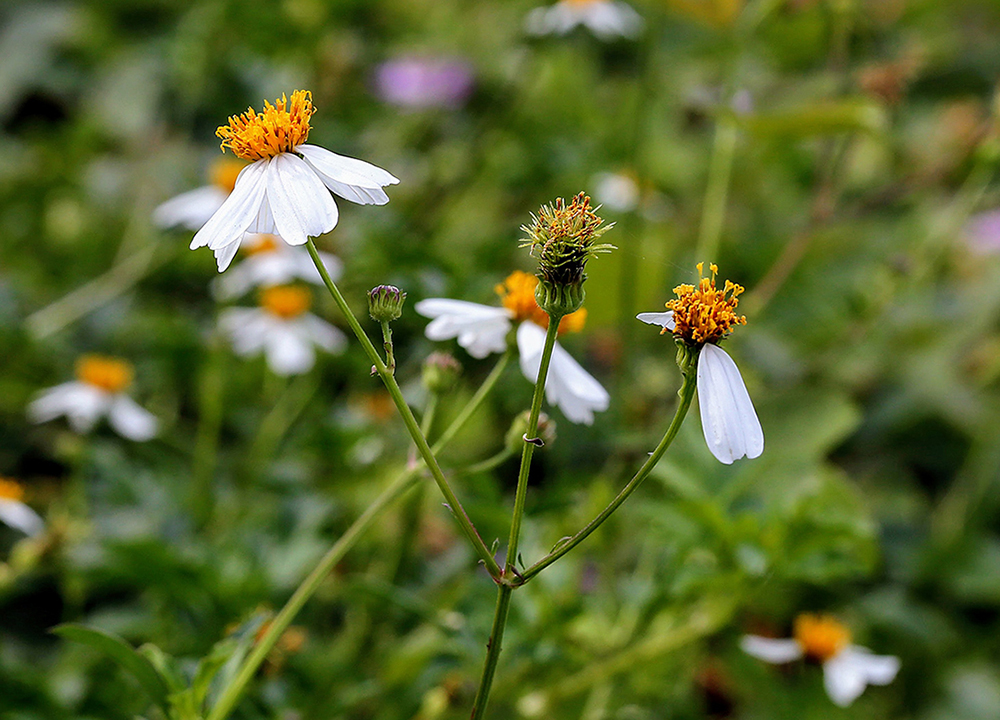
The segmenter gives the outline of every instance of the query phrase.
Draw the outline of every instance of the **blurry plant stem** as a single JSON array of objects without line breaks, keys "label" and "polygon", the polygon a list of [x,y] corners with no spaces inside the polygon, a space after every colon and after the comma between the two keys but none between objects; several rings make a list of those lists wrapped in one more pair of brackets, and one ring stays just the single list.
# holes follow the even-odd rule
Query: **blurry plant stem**
[{"label": "blurry plant stem", "polygon": [[645,479],[671,444],[682,424],[692,402],[696,386],[695,363],[691,363],[689,372],[683,374],[682,386],[678,392],[680,400],[673,419],[661,441],[633,477],[611,503],[598,515],[580,531],[568,539],[558,544],[554,550],[533,564],[520,574],[516,584],[520,585],[526,582],[574,548],[594,531],[617,510]]},{"label": "blurry plant stem", "polygon": [[[421,478],[421,474],[427,465],[423,463],[414,463],[409,466],[376,498],[335,543],[296,590],[281,611],[277,614],[229,684],[221,693],[206,720],[224,720],[232,710],[247,685],[281,636],[304,605],[318,589],[333,567],[342,559],[364,532],[371,527],[385,509]],[[435,443],[431,452],[440,453],[461,429],[493,389],[510,361],[512,352],[508,350],[500,359],[477,391]]]},{"label": "blurry plant stem", "polygon": [[252,475],[258,473],[273,455],[292,424],[305,409],[314,396],[319,384],[319,376],[314,373],[306,373],[289,382],[284,378],[278,378],[283,389],[274,396],[271,409],[260,423],[259,429],[247,455],[246,464],[246,475]]},{"label": "blurry plant stem", "polygon": [[311,238],[307,242],[307,248],[327,288],[380,376],[395,404],[422,458],[428,467],[463,532],[495,581],[499,581],[503,573],[489,549],[484,542],[446,479],[413,414],[406,402],[394,377],[363,329],[326,269]]},{"label": "blurry plant stem", "polygon": [[[386,369],[389,374],[394,374],[395,366],[395,361],[393,349],[392,336],[390,325],[388,321],[382,321],[381,326],[383,337],[383,345],[386,355]],[[421,430],[426,437],[426,431]]]},{"label": "blurry plant stem", "polygon": [[[738,127],[730,109],[727,106],[721,109],[716,121],[716,127],[706,189],[703,204],[700,230],[696,253],[697,261],[717,262],[720,241],[725,219],[733,162],[738,135]],[[729,102],[726,95],[723,102]]]},{"label": "blurry plant stem", "polygon": [[197,527],[204,527],[210,520],[214,511],[215,499],[213,479],[217,462],[217,455],[224,403],[223,348],[217,336],[212,339],[209,355],[200,378],[198,404],[199,417],[192,462],[191,512]]},{"label": "blurry plant stem", "polygon": [[471,474],[490,471],[495,468],[513,456],[515,453],[506,447],[494,455],[479,462],[466,467],[461,471],[466,474]]},{"label": "blurry plant stem", "polygon": [[551,357],[562,315],[550,315],[544,345],[537,376],[522,453],[504,571],[498,586],[497,602],[491,631],[487,646],[487,654],[482,675],[471,715],[472,720],[476,720],[484,716],[501,649],[515,578],[519,577],[516,569],[520,529],[524,510],[531,459],[538,440],[537,435],[538,421]]}]

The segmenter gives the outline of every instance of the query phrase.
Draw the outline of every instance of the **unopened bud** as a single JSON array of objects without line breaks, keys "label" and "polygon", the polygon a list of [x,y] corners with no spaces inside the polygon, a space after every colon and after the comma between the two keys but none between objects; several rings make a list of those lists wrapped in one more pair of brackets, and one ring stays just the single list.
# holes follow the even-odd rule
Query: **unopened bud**
[{"label": "unopened bud", "polygon": [[428,356],[423,365],[422,376],[423,383],[430,392],[440,394],[450,391],[454,386],[462,370],[460,363],[450,353],[440,352],[435,352]]},{"label": "unopened bud", "polygon": [[530,415],[530,411],[524,411],[515,418],[505,437],[505,445],[510,452],[519,453],[525,442],[530,442],[539,447],[553,443],[556,438],[556,423],[546,413],[541,412],[538,417],[538,426],[533,438],[527,436]]},{"label": "unopened bud", "polygon": [[406,293],[391,285],[379,285],[368,292],[369,312],[372,319],[378,322],[390,322],[397,319],[401,316],[402,308],[406,297]]}]

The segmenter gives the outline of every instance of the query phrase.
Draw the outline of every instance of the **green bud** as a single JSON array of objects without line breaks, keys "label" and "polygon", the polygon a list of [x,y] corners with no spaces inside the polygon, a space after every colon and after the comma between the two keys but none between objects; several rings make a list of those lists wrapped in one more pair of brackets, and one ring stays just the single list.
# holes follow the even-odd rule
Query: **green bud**
[{"label": "green bud", "polygon": [[422,380],[424,385],[430,392],[438,394],[446,393],[454,387],[462,369],[460,364],[451,354],[443,352],[434,352],[425,359],[422,371]]},{"label": "green bud", "polygon": [[402,308],[406,297],[406,293],[391,285],[379,285],[368,292],[369,312],[372,319],[378,322],[390,322],[397,319],[401,316]]},{"label": "green bud", "polygon": [[[505,447],[513,453],[519,453],[523,447],[529,423],[530,411],[524,411],[515,418],[505,437]],[[548,445],[556,440],[556,423],[546,413],[540,412],[538,419],[536,438],[527,438],[530,440],[541,441],[541,445]]]},{"label": "green bud", "polygon": [[675,343],[677,346],[676,362],[683,375],[693,377],[695,376],[697,369],[697,361],[701,346],[689,345],[684,339],[675,336]]},{"label": "green bud", "polygon": [[585,293],[582,282],[570,285],[558,285],[541,278],[535,289],[535,298],[538,305],[556,322],[564,316],[574,312],[582,307],[585,297]]}]

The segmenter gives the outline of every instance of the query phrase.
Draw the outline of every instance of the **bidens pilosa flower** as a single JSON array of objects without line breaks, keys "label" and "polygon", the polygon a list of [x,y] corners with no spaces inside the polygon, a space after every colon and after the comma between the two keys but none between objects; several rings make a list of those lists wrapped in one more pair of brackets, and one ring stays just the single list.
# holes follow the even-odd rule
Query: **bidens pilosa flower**
[{"label": "bidens pilosa flower", "polygon": [[307,144],[313,108],[310,91],[294,91],[290,99],[284,96],[273,105],[266,101],[264,111],[256,113],[251,108],[241,115],[229,117],[229,123],[217,129],[223,151],[228,148],[249,164],[240,172],[232,192],[218,210],[195,235],[190,245],[192,249],[207,246],[215,253],[220,273],[230,264],[246,233],[274,233],[291,245],[304,245],[308,238],[328,232],[337,224],[339,212],[331,193],[360,204],[385,204],[389,198],[381,188],[399,181],[387,171],[360,160],[338,155],[318,146]]},{"label": "bidens pilosa flower", "polygon": [[527,32],[532,35],[567,34],[578,25],[587,27],[594,35],[603,40],[611,40],[617,37],[634,38],[642,31],[643,22],[641,16],[631,7],[623,2],[608,0],[560,0],[552,6],[536,8],[529,13],[525,22]]},{"label": "bidens pilosa flower", "polygon": [[[289,284],[297,280],[319,285],[323,283],[322,277],[308,252],[303,248],[289,246],[272,234],[250,234],[241,245],[247,257],[215,280],[213,286],[217,299],[224,300],[238,297],[255,288]],[[342,273],[342,263],[336,256],[323,252],[317,252],[333,281],[338,280]]]},{"label": "bidens pilosa flower", "polygon": [[136,404],[125,392],[132,382],[134,371],[131,364],[123,360],[95,355],[85,355],[76,364],[77,381],[68,382],[44,391],[29,404],[27,411],[30,421],[37,423],[45,422],[65,415],[74,431],[80,433],[88,432],[100,418],[106,416],[112,428],[124,437],[137,441],[147,441],[156,435],[158,426],[155,416]]},{"label": "bidens pilosa flower", "polygon": [[[538,278],[521,271],[515,271],[502,283],[495,287],[503,306],[495,307],[444,298],[425,299],[414,305],[417,313],[432,319],[425,331],[427,338],[437,341],[453,338],[474,357],[483,358],[492,353],[505,351],[507,344],[507,336],[513,324],[518,323],[516,335],[521,371],[532,384],[537,378],[549,318],[535,300]],[[557,406],[570,421],[590,425],[593,421],[593,412],[607,410],[609,397],[605,389],[574,360],[557,342],[554,346],[545,388],[548,402]],[[560,332],[579,331],[585,322],[586,311],[582,309],[561,318]]]},{"label": "bidens pilosa flower", "polygon": [[224,157],[215,161],[209,168],[209,184],[183,193],[164,202],[153,211],[153,222],[163,229],[179,226],[196,231],[200,229],[224,203],[234,189],[238,175],[247,164],[242,161]]},{"label": "bidens pilosa flower", "polygon": [[24,488],[14,480],[0,476],[0,522],[20,531],[29,536],[37,535],[44,530],[44,523],[42,519],[36,512],[23,502],[24,496]]},{"label": "bidens pilosa flower", "polygon": [[714,264],[710,265],[711,277],[702,277],[703,263],[698,263],[699,281],[697,286],[682,284],[673,289],[677,298],[666,303],[669,312],[638,314],[638,320],[664,328],[660,333],[672,332],[676,341],[697,353],[697,368],[696,381],[701,421],[707,445],[717,459],[727,465],[742,457],[755,458],[762,454],[764,441],[762,429],[738,368],[728,354],[717,345],[730,334],[734,326],[747,323],[745,317],[737,315],[738,298],[744,288],[727,280],[722,291],[716,287],[715,279],[718,269]]},{"label": "bidens pilosa flower", "polygon": [[220,313],[219,325],[232,342],[234,351],[240,356],[253,356],[263,351],[268,365],[275,374],[284,376],[305,373],[315,364],[315,346],[332,353],[340,353],[347,345],[346,337],[340,330],[308,312],[313,298],[308,290],[297,286],[274,286],[262,290],[259,297],[260,308],[228,308]]},{"label": "bidens pilosa flower", "polygon": [[847,707],[860,695],[868,684],[885,685],[891,682],[898,673],[900,662],[897,657],[876,655],[866,648],[850,644],[850,631],[833,617],[806,613],[798,616],[794,624],[793,639],[776,639],[753,635],[743,636],[740,647],[747,653],[766,662],[781,664],[804,658],[821,664],[824,672],[824,685],[831,700],[840,707]]}]

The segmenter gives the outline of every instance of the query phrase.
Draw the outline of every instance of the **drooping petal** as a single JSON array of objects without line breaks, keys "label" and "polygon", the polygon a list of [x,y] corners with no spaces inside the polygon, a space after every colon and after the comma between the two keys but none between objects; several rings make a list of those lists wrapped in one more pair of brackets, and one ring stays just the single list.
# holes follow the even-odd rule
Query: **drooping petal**
[{"label": "drooping petal", "polygon": [[223,204],[228,196],[226,191],[214,185],[209,185],[185,192],[166,201],[153,210],[152,220],[158,227],[165,228],[180,226],[197,231],[202,227]]},{"label": "drooping petal", "polygon": [[218,271],[221,273],[227,269],[241,246],[242,238],[224,246],[214,249],[214,255],[216,259]]},{"label": "drooping petal", "polygon": [[72,429],[78,433],[85,433],[91,430],[99,418],[105,414],[110,400],[109,394],[100,389],[85,383],[73,381],[48,389],[28,405],[27,413],[30,421],[37,423],[46,422],[61,416],[66,416]]},{"label": "drooping petal", "polygon": [[[547,401],[560,409],[570,422],[592,424],[594,411],[605,411],[609,404],[609,397],[605,389],[571,357],[557,342],[553,348],[545,388]],[[546,334],[541,327],[531,322],[522,322],[517,331],[520,366],[525,377],[533,383],[537,380]]]},{"label": "drooping petal", "polygon": [[22,502],[15,500],[0,498],[0,522],[20,531],[29,536],[37,535],[44,530],[44,521],[34,510]]},{"label": "drooping petal", "polygon": [[312,341],[305,338],[293,328],[283,323],[272,328],[265,341],[265,355],[268,365],[275,374],[285,376],[304,373],[311,369],[315,362],[315,353]]},{"label": "drooping petal", "polygon": [[780,664],[790,662],[802,658],[803,654],[801,647],[794,639],[778,639],[752,635],[746,635],[741,638],[740,646],[743,651],[752,656],[766,662]]},{"label": "drooping petal", "polygon": [[214,250],[239,240],[257,218],[262,204],[266,202],[265,195],[265,178],[269,161],[263,160],[250,164],[241,171],[237,179],[234,189],[215,213],[195,235],[190,244],[191,249],[207,246]]},{"label": "drooping petal", "polygon": [[491,353],[502,352],[506,349],[506,336],[511,327],[510,312],[506,309],[457,300],[442,298],[431,298],[416,303],[415,309],[419,314],[432,319],[425,330],[425,335],[432,340],[439,341],[453,338],[475,358],[482,359]]},{"label": "drooping petal", "polygon": [[673,311],[655,312],[640,313],[635,318],[647,324],[656,325],[665,328],[670,331],[673,331],[675,327],[675,322],[673,318]]},{"label": "drooping petal", "polygon": [[138,442],[144,442],[154,437],[158,430],[158,420],[154,415],[134,402],[131,398],[124,394],[119,393],[112,399],[108,412],[109,423],[119,434],[128,439]]},{"label": "drooping petal", "polygon": [[334,200],[319,177],[305,161],[292,153],[282,153],[272,158],[267,171],[266,194],[277,234],[290,245],[301,245],[306,243],[309,237],[315,237],[333,229],[338,219],[338,211]]},{"label": "drooping petal", "polygon": [[741,457],[756,458],[762,453],[764,440],[761,426],[737,367],[725,351],[713,344],[706,344],[700,351],[697,369],[697,388],[703,432],[710,451],[721,462],[728,464]]},{"label": "drooping petal", "polygon": [[400,182],[397,178],[383,169],[361,160],[339,155],[316,145],[302,144],[295,149],[318,174],[326,186],[333,192],[346,199],[359,204],[386,204],[390,199],[381,188]]}]

